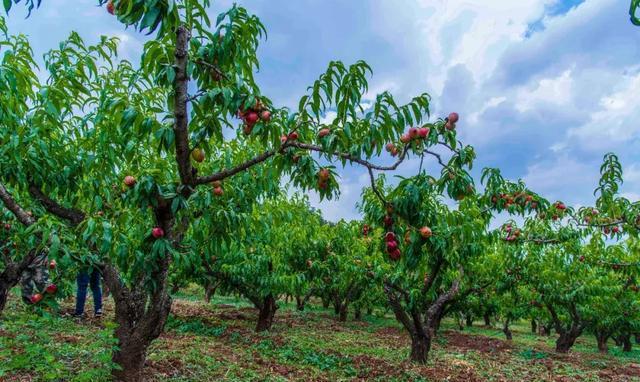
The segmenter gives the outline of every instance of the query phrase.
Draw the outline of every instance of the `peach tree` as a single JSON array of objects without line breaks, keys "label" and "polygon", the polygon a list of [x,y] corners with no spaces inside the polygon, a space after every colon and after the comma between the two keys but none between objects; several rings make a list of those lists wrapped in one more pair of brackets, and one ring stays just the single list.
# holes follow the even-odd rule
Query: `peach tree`
[{"label": "peach tree", "polygon": [[[559,336],[556,343],[556,351],[567,352],[587,328],[595,333],[600,351],[605,351],[607,339],[619,330],[629,336],[634,325],[617,325],[627,317],[630,324],[635,314],[635,304],[629,303],[626,309],[616,303],[633,297],[632,291],[636,288],[636,276],[638,263],[633,261],[633,243],[637,235],[638,204],[617,195],[622,178],[622,168],[614,154],[607,154],[602,165],[600,183],[595,193],[597,197],[595,207],[582,207],[576,210],[558,201],[525,220],[522,229],[516,227],[514,222],[503,227],[505,245],[511,247],[513,252],[524,254],[523,265],[528,284],[535,293],[532,305],[542,308]],[[514,230],[521,232],[517,237],[513,237]],[[605,306],[619,308],[606,310]]]},{"label": "peach tree", "polygon": [[372,238],[360,222],[356,221],[347,222],[341,221],[326,228],[328,241],[324,252],[320,253],[320,258],[313,262],[313,269],[315,276],[312,280],[312,286],[316,295],[333,305],[334,311],[339,321],[346,321],[350,306],[354,307],[354,318],[361,318],[362,310],[372,308],[375,303],[372,299],[380,295],[380,289],[372,276],[380,266],[381,257],[372,242]]},{"label": "peach tree", "polygon": [[[408,332],[412,340],[411,360],[422,363],[426,362],[432,341],[445,314],[457,310],[467,297],[484,295],[488,287],[493,286],[495,277],[486,272],[484,277],[477,271],[486,265],[486,253],[494,248],[495,235],[487,230],[495,213],[502,212],[525,214],[543,207],[545,201],[522,184],[505,181],[497,169],[485,169],[481,180],[486,188],[482,195],[475,191],[474,180],[468,172],[475,156],[472,148],[457,141],[455,130],[450,129],[451,117],[434,125],[437,131],[443,131],[446,141],[435,139],[432,144],[445,148],[450,154],[445,163],[443,153],[427,148],[425,152],[436,157],[442,168],[440,178],[435,178],[422,171],[417,175],[401,179],[397,187],[383,189],[385,178],[379,178],[380,187],[370,189],[365,195],[361,206],[368,224],[383,229],[382,237],[378,237],[381,252],[386,253],[389,266],[378,276],[382,282],[388,302],[398,320]],[[446,196],[457,201],[456,210],[445,203]]]},{"label": "peach tree", "polygon": [[[100,268],[115,300],[118,346],[114,354],[116,380],[139,381],[148,346],[162,331],[171,307],[169,276],[181,264],[196,263],[200,252],[181,247],[193,232],[194,221],[219,224],[213,208],[230,190],[224,188],[228,180],[265,167],[247,187],[277,188],[284,174],[296,187],[317,189],[323,198],[336,197],[339,189],[333,167],[321,166],[319,160],[363,166],[373,178],[374,171],[393,171],[410,155],[422,155],[441,138],[447,144],[446,133],[455,129],[456,116],[438,128],[422,122],[429,114],[429,95],[423,94],[400,106],[388,92],[378,95],[368,109],[362,108],[370,68],[362,61],[349,66],[336,61],[309,88],[294,110],[275,106],[259,89],[252,76],[258,65],[256,49],[266,30],[259,20],[241,7],[234,6],[211,21],[207,12],[210,1],[100,0],[123,24],[157,36],[145,44],[138,64],[115,58],[116,40],[104,37],[96,45],[88,45],[75,33],[44,58],[47,78],[41,82],[34,74],[34,62],[24,59],[19,66],[8,68],[15,78],[2,78],[6,86],[20,86],[21,107],[2,117],[2,145],[3,180],[47,213],[47,219],[55,217],[68,234],[77,236],[66,252]],[[397,159],[390,165],[379,165],[372,162],[385,149]],[[256,199],[238,199],[245,210]],[[331,121],[323,120],[328,110],[337,113]],[[4,1],[7,10],[17,1]],[[24,2],[31,9],[41,3]]]},{"label": "peach tree", "polygon": [[237,228],[232,238],[225,241],[211,240],[212,234],[204,225],[193,237],[193,244],[195,249],[203,252],[204,274],[220,282],[220,288],[226,293],[238,293],[252,302],[259,311],[256,332],[270,330],[278,307],[277,300],[285,294],[295,294],[304,289],[308,281],[307,267],[300,264],[306,264],[307,259],[322,247],[321,217],[317,211],[312,210],[305,199],[298,197],[288,200],[282,196],[255,205],[252,211]]}]

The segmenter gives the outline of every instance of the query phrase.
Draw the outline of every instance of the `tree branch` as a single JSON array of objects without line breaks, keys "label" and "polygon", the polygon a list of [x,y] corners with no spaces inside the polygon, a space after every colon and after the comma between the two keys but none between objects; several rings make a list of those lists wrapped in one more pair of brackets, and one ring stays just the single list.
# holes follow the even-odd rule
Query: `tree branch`
[{"label": "tree branch", "polygon": [[30,226],[35,223],[35,219],[31,216],[17,203],[13,197],[7,190],[4,185],[5,184],[0,183],[0,200],[2,200],[6,208],[9,209],[18,220],[21,223],[26,226]]},{"label": "tree branch", "polygon": [[222,170],[216,173],[206,176],[202,177],[198,177],[194,182],[195,185],[198,185],[208,183],[225,179],[243,171],[255,165],[265,161],[276,154],[276,151],[272,150],[269,150],[243,163],[231,168]]},{"label": "tree branch", "polygon": [[69,221],[74,226],[76,226],[82,222],[85,218],[84,212],[77,209],[64,207],[50,198],[41,191],[39,187],[35,186],[35,184],[30,183],[28,189],[31,196],[44,206],[47,211],[56,216]]},{"label": "tree branch", "polygon": [[189,98],[188,93],[188,77],[186,68],[188,60],[188,50],[187,52],[190,31],[183,25],[179,25],[176,31],[176,41],[174,69],[176,73],[174,84],[174,128],[176,157],[181,183],[188,186],[192,185],[193,178],[191,162],[189,158],[190,154],[188,129],[187,103]]},{"label": "tree branch", "polygon": [[413,338],[416,333],[416,328],[412,325],[412,321],[408,316],[405,311],[392,288],[388,283],[384,283],[384,290],[388,298],[389,303],[396,317],[403,325]]},{"label": "tree branch", "polygon": [[293,142],[289,145],[305,150],[318,152],[327,154],[328,155],[345,159],[351,162],[354,162],[373,170],[384,171],[393,171],[403,162],[409,149],[409,145],[405,145],[400,156],[396,162],[389,166],[380,166],[347,153],[339,152],[329,152],[320,146],[316,145],[297,142]]}]

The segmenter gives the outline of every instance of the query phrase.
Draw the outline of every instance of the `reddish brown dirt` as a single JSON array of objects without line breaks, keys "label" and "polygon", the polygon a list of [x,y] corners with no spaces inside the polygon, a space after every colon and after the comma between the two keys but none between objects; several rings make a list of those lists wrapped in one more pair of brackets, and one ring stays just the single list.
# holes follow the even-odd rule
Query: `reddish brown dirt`
[{"label": "reddish brown dirt", "polygon": [[164,380],[167,378],[183,375],[184,367],[183,363],[177,359],[166,359],[168,360],[156,361],[146,360],[145,367],[143,372],[145,376],[144,380],[157,380],[159,381]]},{"label": "reddish brown dirt", "polygon": [[[437,361],[434,366],[422,367],[417,372],[428,380],[439,381],[464,382],[482,382],[484,380],[476,375],[472,365],[464,361],[461,360],[452,362],[441,361]],[[404,364],[401,367],[406,370],[410,369],[412,365]]]},{"label": "reddish brown dirt", "polygon": [[356,381],[365,381],[384,376],[390,376],[397,375],[399,369],[393,365],[381,359],[365,355],[351,357],[355,368],[359,370]]},{"label": "reddish brown dirt", "polygon": [[610,369],[606,369],[602,371],[598,374],[600,378],[606,381],[625,381],[637,380],[640,376],[640,364],[629,364],[631,365],[620,366]]},{"label": "reddish brown dirt", "polygon": [[277,363],[263,358],[258,354],[254,353],[254,363],[262,370],[268,370],[271,374],[278,375],[286,378],[290,380],[303,380],[307,378],[306,373],[302,370],[298,369],[294,367],[283,365]]},{"label": "reddish brown dirt", "polygon": [[471,335],[468,335],[453,331],[446,331],[441,334],[447,339],[447,346],[452,346],[463,350],[473,350],[485,353],[499,353],[510,350],[512,349],[512,345],[505,341],[488,337]]}]

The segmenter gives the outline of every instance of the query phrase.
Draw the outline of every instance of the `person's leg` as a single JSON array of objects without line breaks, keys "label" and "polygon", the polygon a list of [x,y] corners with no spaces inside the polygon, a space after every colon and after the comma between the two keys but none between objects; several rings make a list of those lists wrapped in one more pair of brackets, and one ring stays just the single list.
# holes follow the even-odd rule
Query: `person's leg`
[{"label": "person's leg", "polygon": [[102,302],[101,281],[101,277],[100,272],[95,268],[90,275],[90,283],[92,291],[94,303],[94,312],[97,316],[102,314]]},{"label": "person's leg", "polygon": [[86,300],[87,289],[89,282],[89,275],[84,271],[80,271],[77,276],[77,287],[76,304],[75,315],[78,316],[82,315],[84,312],[84,308]]}]

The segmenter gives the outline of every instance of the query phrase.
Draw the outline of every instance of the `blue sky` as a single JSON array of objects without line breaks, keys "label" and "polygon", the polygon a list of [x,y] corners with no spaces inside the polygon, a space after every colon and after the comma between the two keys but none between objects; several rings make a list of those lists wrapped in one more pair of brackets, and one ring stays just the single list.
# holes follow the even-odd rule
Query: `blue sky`
[{"label": "blue sky", "polygon": [[[605,153],[612,151],[619,155],[625,170],[624,194],[634,200],[640,199],[640,157],[638,153],[640,128],[640,28],[632,26],[628,18],[629,0],[429,0],[377,1],[300,0],[294,1],[252,0],[237,2],[260,17],[268,31],[268,38],[260,47],[261,70],[257,77],[263,91],[278,104],[294,106],[309,84],[325,69],[328,62],[337,59],[350,63],[363,58],[373,67],[374,75],[370,80],[371,98],[379,91],[390,90],[401,102],[426,91],[433,97],[433,115],[442,116],[453,110],[460,113],[459,134],[464,142],[474,145],[478,155],[475,172],[486,166],[499,167],[511,179],[523,178],[531,188],[551,199],[561,199],[573,205],[590,204],[597,181],[600,161]],[[38,57],[75,29],[88,41],[95,41],[100,34],[120,36],[122,56],[136,60],[145,37],[123,27],[91,0],[50,0],[27,21],[20,8],[7,19],[12,32],[29,34]],[[330,220],[358,217],[355,205],[369,178],[360,167],[341,171],[342,197],[336,201],[320,203],[313,192],[311,198]],[[419,161],[413,160],[400,167],[399,176],[417,172]],[[212,13],[232,5],[230,1],[214,1]],[[380,162],[390,162],[390,158],[380,158]]]}]

